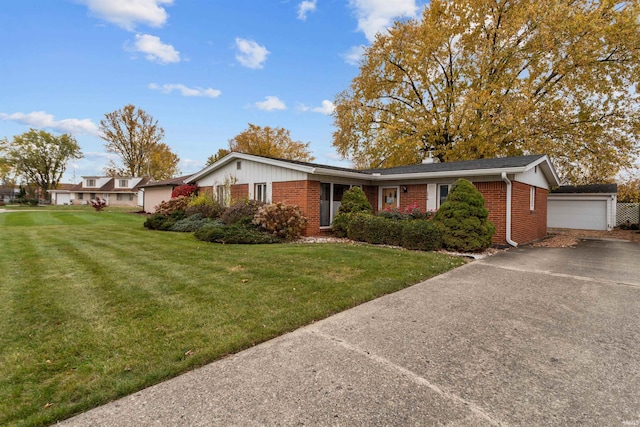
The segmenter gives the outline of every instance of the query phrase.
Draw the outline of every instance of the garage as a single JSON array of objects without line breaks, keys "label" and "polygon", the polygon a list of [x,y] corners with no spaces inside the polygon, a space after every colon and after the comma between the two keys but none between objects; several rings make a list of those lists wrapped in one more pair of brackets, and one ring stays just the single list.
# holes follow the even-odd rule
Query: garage
[{"label": "garage", "polygon": [[594,185],[572,186],[562,186],[552,190],[548,196],[548,214],[547,223],[549,228],[559,228],[593,230],[611,230],[615,225],[617,184],[595,184]]}]

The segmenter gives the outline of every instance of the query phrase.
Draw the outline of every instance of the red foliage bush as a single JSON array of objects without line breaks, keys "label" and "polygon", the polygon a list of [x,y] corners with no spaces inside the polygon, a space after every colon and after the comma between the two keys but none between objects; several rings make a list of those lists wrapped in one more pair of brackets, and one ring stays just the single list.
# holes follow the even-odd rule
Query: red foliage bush
[{"label": "red foliage bush", "polygon": [[181,196],[186,196],[188,197],[198,192],[198,187],[195,185],[180,185],[182,186],[175,187],[172,192],[171,197],[172,199]]}]

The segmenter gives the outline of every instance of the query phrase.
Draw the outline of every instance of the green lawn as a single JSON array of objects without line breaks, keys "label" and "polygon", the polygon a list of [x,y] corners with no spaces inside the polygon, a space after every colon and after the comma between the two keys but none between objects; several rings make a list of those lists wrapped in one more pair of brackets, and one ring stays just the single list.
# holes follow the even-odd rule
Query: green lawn
[{"label": "green lawn", "polygon": [[191,234],[150,231],[143,228],[144,217],[128,213],[63,210],[0,213],[0,425],[46,425],[143,388],[366,301],[403,288],[462,264],[463,260],[442,255],[360,245],[338,244],[222,245],[198,242]]}]

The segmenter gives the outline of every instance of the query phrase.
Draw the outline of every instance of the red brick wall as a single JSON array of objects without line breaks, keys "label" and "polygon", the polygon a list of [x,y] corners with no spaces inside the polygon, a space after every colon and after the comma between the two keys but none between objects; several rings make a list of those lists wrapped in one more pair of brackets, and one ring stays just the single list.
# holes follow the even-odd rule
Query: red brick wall
[{"label": "red brick wall", "polygon": [[519,244],[523,244],[546,236],[547,232],[547,189],[536,188],[534,211],[530,211],[530,190],[531,186],[518,182],[513,182],[512,187],[512,240]]},{"label": "red brick wall", "polygon": [[[423,210],[426,210],[427,202],[427,184],[419,184],[417,185],[412,185],[400,186],[399,203],[399,208],[404,211],[407,207],[411,206],[415,203],[417,203],[418,207]],[[405,194],[403,191],[403,187],[406,187],[407,191]]]},{"label": "red brick wall", "polygon": [[[536,188],[536,198],[534,211],[530,211],[530,185],[513,181],[512,185],[511,216],[511,239],[520,245],[547,236],[547,189]],[[501,181],[493,182],[478,182],[474,183],[485,199],[485,206],[489,211],[489,218],[496,227],[496,232],[493,238],[493,244],[507,244],[506,239],[506,183]]]},{"label": "red brick wall", "polygon": [[363,186],[362,189],[371,205],[374,213],[377,212],[378,208],[378,186]]},{"label": "red brick wall", "polygon": [[496,181],[492,182],[479,182],[473,183],[483,196],[485,200],[485,206],[489,211],[489,215],[488,219],[494,224],[496,231],[492,239],[493,243],[502,245],[507,244],[506,239],[506,183],[501,181]]},{"label": "red brick wall", "polygon": [[231,186],[230,192],[231,200],[231,204],[239,200],[248,199],[249,195],[249,191],[248,184],[236,184]]},{"label": "red brick wall", "polygon": [[331,234],[331,230],[320,230],[320,181],[308,181],[272,182],[272,199],[274,203],[282,203],[299,206],[305,216],[308,220],[308,224],[305,233],[308,236],[314,236],[326,234]]}]

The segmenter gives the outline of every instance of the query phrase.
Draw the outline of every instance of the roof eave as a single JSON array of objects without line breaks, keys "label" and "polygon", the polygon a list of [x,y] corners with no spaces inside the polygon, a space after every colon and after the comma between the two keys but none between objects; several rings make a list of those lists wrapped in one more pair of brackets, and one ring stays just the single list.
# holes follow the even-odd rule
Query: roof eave
[{"label": "roof eave", "polygon": [[525,167],[512,167],[510,168],[476,169],[464,170],[455,170],[432,172],[420,172],[396,174],[372,175],[372,179],[378,181],[383,181],[393,179],[423,179],[447,177],[454,177],[456,178],[470,176],[489,176],[493,175],[500,176],[502,172],[506,172],[508,174],[515,174],[525,172]]}]

